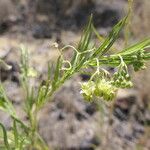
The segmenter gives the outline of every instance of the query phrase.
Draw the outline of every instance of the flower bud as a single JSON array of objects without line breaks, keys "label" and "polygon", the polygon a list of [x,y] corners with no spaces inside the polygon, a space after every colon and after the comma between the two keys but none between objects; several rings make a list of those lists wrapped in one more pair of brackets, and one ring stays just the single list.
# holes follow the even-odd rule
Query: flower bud
[{"label": "flower bud", "polygon": [[129,75],[130,74],[126,74],[125,77],[126,80],[130,80],[131,79]]}]

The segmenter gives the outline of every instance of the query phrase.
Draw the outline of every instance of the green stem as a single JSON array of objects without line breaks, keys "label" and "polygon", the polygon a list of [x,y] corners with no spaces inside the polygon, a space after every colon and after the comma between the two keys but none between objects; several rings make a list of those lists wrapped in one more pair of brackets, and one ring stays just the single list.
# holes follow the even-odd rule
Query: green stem
[{"label": "green stem", "polygon": [[31,140],[30,150],[33,150],[31,149],[35,148],[36,140],[37,124],[37,113],[36,109],[31,109],[30,113],[29,111],[29,116],[30,126],[31,132],[30,136]]},{"label": "green stem", "polygon": [[36,106],[35,107],[33,106],[32,110],[31,110],[29,115],[30,125],[31,132],[30,136],[31,140],[31,144],[29,148],[31,150],[35,149],[34,148],[38,150],[48,150],[48,146],[47,145],[42,138],[38,133],[38,118],[37,120],[38,116],[37,118],[38,114],[38,110]]}]

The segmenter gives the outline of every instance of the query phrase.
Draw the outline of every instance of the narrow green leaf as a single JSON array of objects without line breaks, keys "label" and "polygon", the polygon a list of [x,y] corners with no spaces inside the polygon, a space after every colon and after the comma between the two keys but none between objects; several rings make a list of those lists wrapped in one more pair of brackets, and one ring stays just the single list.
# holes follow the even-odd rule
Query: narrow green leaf
[{"label": "narrow green leaf", "polygon": [[7,150],[10,150],[10,147],[8,141],[7,132],[4,126],[2,126],[4,125],[0,123],[0,127],[2,128],[4,141],[5,146]]},{"label": "narrow green leaf", "polygon": [[93,19],[92,14],[89,19],[88,25],[85,27],[84,32],[78,45],[78,48],[77,48],[79,52],[83,52],[83,51],[87,50],[88,46],[90,42],[92,31],[92,17]]},{"label": "narrow green leaf", "polygon": [[144,40],[143,41],[131,46],[127,48],[126,48],[120,52],[116,54],[119,54],[123,56],[124,55],[128,55],[138,52],[140,50],[144,49],[149,46],[150,46],[150,38]]},{"label": "narrow green leaf", "polygon": [[12,104],[8,99],[3,88],[1,82],[0,85],[0,109],[6,112],[10,115],[15,117],[16,115],[15,110]]},{"label": "narrow green leaf", "polygon": [[57,60],[57,61],[56,65],[53,79],[52,83],[52,87],[55,88],[56,82],[58,82],[59,74],[60,76],[60,71],[62,63],[61,56],[59,56]]},{"label": "narrow green leaf", "polygon": [[[75,50],[74,55],[71,61],[72,67],[73,67],[72,70],[77,70],[78,67],[82,65],[85,60],[86,61],[90,56],[88,51],[86,54],[86,50],[94,48],[93,47],[93,43],[91,46],[91,42],[90,39],[91,41],[92,31],[92,17],[93,19],[92,14],[89,19],[89,21],[87,25],[84,30],[83,34],[77,48],[78,52],[76,52]],[[84,57],[84,60],[83,59]]]},{"label": "narrow green leaf", "polygon": [[21,64],[20,68],[21,66],[21,71],[24,78],[27,78],[28,76],[29,60],[29,56],[28,51],[25,47],[26,46],[21,46]]},{"label": "narrow green leaf", "polygon": [[74,53],[73,57],[71,61],[72,66],[75,66],[76,64],[78,55],[76,51],[74,51]]},{"label": "narrow green leaf", "polygon": [[48,80],[51,80],[53,71],[53,63],[50,64],[50,62],[48,62]]},{"label": "narrow green leaf", "polygon": [[[15,147],[15,149],[20,150],[21,150],[30,143],[29,138],[30,129],[24,125],[21,121],[15,118],[13,118],[13,135],[12,133],[13,139],[13,147]],[[10,136],[9,133],[8,136]]]},{"label": "narrow green leaf", "polygon": [[119,23],[115,25],[109,35],[102,44],[100,47],[99,45],[99,47],[94,53],[92,56],[92,58],[103,55],[104,54],[107,52],[108,52],[108,51],[113,44],[116,40],[118,37],[121,30],[124,26],[126,23],[127,17],[129,16],[126,16],[126,17],[122,19]]},{"label": "narrow green leaf", "polygon": [[146,52],[144,58],[146,60],[150,60],[150,52]]},{"label": "narrow green leaf", "polygon": [[27,135],[28,131],[29,133],[29,127],[22,122],[22,121],[15,117],[11,117],[16,121],[16,123],[20,124],[22,130],[23,129]]},{"label": "narrow green leaf", "polygon": [[16,121],[14,118],[13,122],[13,126],[14,138],[15,144],[15,148],[18,148],[18,144],[19,136],[18,134]]},{"label": "narrow green leaf", "polygon": [[[94,26],[93,24],[92,27],[92,28],[98,40],[102,43],[105,39],[105,37],[102,37],[99,33]],[[112,46],[111,49],[111,50],[115,52],[119,50],[117,48]]]},{"label": "narrow green leaf", "polygon": [[37,107],[40,108],[45,101],[46,97],[46,92],[47,88],[44,84],[44,86],[42,86],[39,88],[37,101],[36,104],[37,102]]}]

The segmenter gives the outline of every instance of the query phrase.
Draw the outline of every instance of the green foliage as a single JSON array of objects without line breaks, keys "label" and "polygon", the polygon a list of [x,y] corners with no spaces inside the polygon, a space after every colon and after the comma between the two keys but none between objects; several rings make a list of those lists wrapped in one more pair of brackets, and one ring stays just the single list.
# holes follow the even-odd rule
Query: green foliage
[{"label": "green foliage", "polygon": [[12,116],[16,117],[14,116],[16,116],[15,111],[12,104],[7,97],[4,90],[2,86],[2,83],[0,83],[0,109],[6,112]]},{"label": "green foliage", "polygon": [[0,126],[2,130],[3,134],[4,144],[6,146],[2,147],[8,150],[10,150],[10,147],[8,141],[7,132],[4,126],[2,126],[4,125],[0,123]]},{"label": "green foliage", "polygon": [[[150,52],[146,51],[150,46],[150,38],[146,39],[143,41],[129,47],[128,47],[117,53],[111,54],[107,53],[110,51],[113,44],[117,39],[122,28],[127,24],[128,16],[122,19],[118,24],[114,26],[108,37],[104,39],[102,43],[97,47],[94,44],[92,37],[94,33],[98,37],[100,37],[97,32],[92,23],[92,16],[91,16],[77,47],[78,48],[68,45],[59,50],[61,55],[58,57],[56,65],[50,64],[48,66],[48,77],[44,84],[41,83],[38,88],[38,89],[29,83],[31,78],[36,78],[37,73],[34,69],[30,67],[29,62],[29,58],[27,50],[22,46],[21,53],[21,62],[20,66],[21,70],[21,83],[26,95],[25,98],[25,111],[29,119],[29,124],[25,125],[17,116],[14,108],[10,101],[7,97],[1,83],[0,84],[0,109],[8,113],[11,117],[13,121],[12,130],[7,132],[5,128],[1,123],[0,126],[2,130],[0,137],[3,137],[3,149],[13,150],[32,149],[34,148],[40,150],[48,150],[48,148],[43,140],[38,133],[38,121],[37,116],[39,111],[52,97],[58,88],[60,88],[64,82],[72,77],[76,73],[80,72],[84,69],[91,68],[91,67],[95,69],[95,73],[93,73],[89,81],[81,83],[81,92],[86,100],[91,101],[99,97],[105,100],[110,101],[114,99],[118,88],[128,88],[132,86],[131,78],[128,72],[128,67],[129,65],[133,67],[135,71],[145,68],[145,61],[150,60]],[[71,61],[64,59],[63,55],[63,51],[68,48],[73,49],[74,54]],[[109,72],[102,68],[104,66],[111,66],[115,67],[117,71],[113,74],[109,73]],[[6,69],[9,68],[5,62],[1,60],[0,63],[4,65]],[[8,132],[10,137],[12,137],[8,139]]]},{"label": "green foliage", "polygon": [[124,18],[118,23],[114,26],[112,30],[108,36],[104,41],[96,50],[93,54],[92,56],[93,58],[97,57],[101,57],[103,55],[107,52],[108,52],[111,47],[118,37],[121,30],[125,25],[127,20],[128,16],[127,16]]}]

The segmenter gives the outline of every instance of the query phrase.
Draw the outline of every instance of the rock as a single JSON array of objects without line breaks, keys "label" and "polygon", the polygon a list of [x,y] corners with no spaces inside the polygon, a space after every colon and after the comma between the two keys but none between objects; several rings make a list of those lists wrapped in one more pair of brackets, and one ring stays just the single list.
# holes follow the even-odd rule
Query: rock
[{"label": "rock", "polygon": [[11,129],[11,123],[12,119],[11,119],[10,115],[0,110],[0,121],[4,126],[7,130]]},{"label": "rock", "polygon": [[123,121],[124,120],[130,119],[128,118],[134,113],[135,115],[138,110],[138,104],[137,104],[140,100],[139,101],[140,97],[137,92],[138,91],[132,90],[119,90],[115,103],[114,108],[114,115],[119,119]]},{"label": "rock", "polygon": [[8,79],[12,81],[17,83],[18,85],[19,83],[19,78],[18,73],[20,72],[20,68],[19,68],[18,64],[14,63],[16,62],[8,61],[7,63],[7,61],[5,62],[13,68],[9,70],[5,70],[4,68],[0,68],[1,73],[0,76],[0,80],[3,81],[8,80]]},{"label": "rock", "polygon": [[85,74],[81,73],[83,74],[80,74],[81,80],[84,81],[88,81],[90,79],[90,75]]},{"label": "rock", "polygon": [[[96,27],[100,27],[98,26],[105,27],[111,27],[117,23],[120,19],[120,18],[119,14],[117,10],[115,10],[108,8],[110,9],[107,9],[103,12],[100,14],[96,13],[94,16],[94,23]],[[98,18],[100,19],[97,19]]]},{"label": "rock", "polygon": [[6,30],[7,32],[7,30],[9,26],[9,22],[16,14],[16,10],[14,5],[11,0],[1,0],[0,3],[0,34],[4,33]]},{"label": "rock", "polygon": [[[150,5],[150,1],[148,0],[138,0],[134,1],[133,9],[134,19],[132,19],[131,24],[131,29],[130,29],[133,34],[134,38],[135,39],[141,39],[147,37],[149,37],[150,32],[149,28],[150,24],[150,8],[149,10]],[[135,27],[138,23],[138,25],[135,29]],[[142,19],[142,23],[141,21]]]},{"label": "rock", "polygon": [[0,3],[0,23],[4,22],[10,18],[11,16],[15,14],[15,8],[14,10],[15,7],[11,0],[1,0]]},{"label": "rock", "polygon": [[87,118],[84,114],[80,112],[76,112],[75,115],[77,120],[80,121],[87,119]]},{"label": "rock", "polygon": [[145,124],[149,126],[150,126],[150,111],[146,110],[145,117]]},{"label": "rock", "polygon": [[60,111],[58,115],[58,121],[61,121],[65,119],[66,117],[66,113],[62,111]]},{"label": "rock", "polygon": [[85,107],[85,111],[87,114],[93,116],[91,115],[95,115],[93,114],[97,111],[97,107],[95,103],[89,103],[91,104],[87,104]]},{"label": "rock", "polygon": [[74,30],[82,28],[86,23],[90,15],[93,14],[94,17],[93,20],[96,27],[111,27],[118,22],[123,15],[123,7],[127,6],[126,5],[126,2],[117,0],[117,3],[113,0],[110,4],[109,0],[104,1],[94,0],[75,0],[77,1],[71,0],[65,0],[61,1],[57,0],[38,0],[35,6],[36,6],[36,14],[41,15],[48,16],[48,18],[50,25],[53,24],[58,28],[62,28],[68,30]]},{"label": "rock", "polygon": [[2,34],[6,31],[8,30],[9,26],[9,24],[5,22],[2,22],[0,25],[0,34]]},{"label": "rock", "polygon": [[42,23],[42,24],[35,25],[33,28],[33,37],[38,38],[36,39],[45,38],[51,38],[52,36],[52,29],[46,24]]},{"label": "rock", "polygon": [[128,110],[123,110],[119,108],[115,108],[114,113],[114,114],[119,120],[124,121],[122,120],[127,120],[128,118],[128,114],[129,114]]},{"label": "rock", "polygon": [[9,54],[10,50],[9,48],[5,49],[2,49],[1,47],[0,54],[0,58],[3,59]]}]

